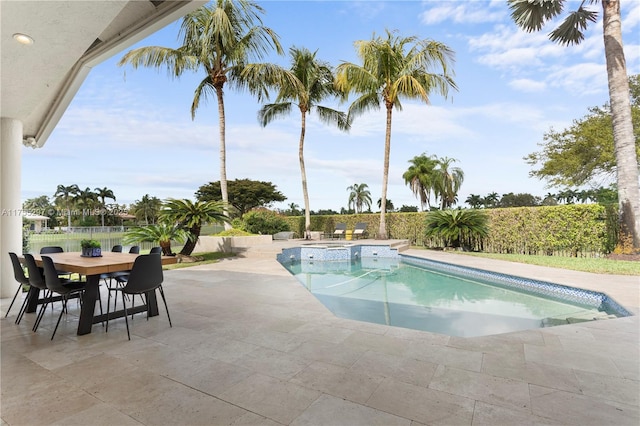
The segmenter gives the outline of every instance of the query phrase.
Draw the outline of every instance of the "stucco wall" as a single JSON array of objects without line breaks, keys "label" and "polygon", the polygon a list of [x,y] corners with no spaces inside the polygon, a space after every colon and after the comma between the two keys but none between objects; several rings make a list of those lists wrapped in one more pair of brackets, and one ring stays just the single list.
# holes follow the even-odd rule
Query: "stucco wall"
[{"label": "stucco wall", "polygon": [[198,243],[193,253],[204,252],[212,252],[216,251],[227,252],[234,252],[234,249],[244,248],[262,245],[268,245],[272,243],[272,235],[260,235],[256,236],[246,236],[226,237],[204,236],[200,236]]}]

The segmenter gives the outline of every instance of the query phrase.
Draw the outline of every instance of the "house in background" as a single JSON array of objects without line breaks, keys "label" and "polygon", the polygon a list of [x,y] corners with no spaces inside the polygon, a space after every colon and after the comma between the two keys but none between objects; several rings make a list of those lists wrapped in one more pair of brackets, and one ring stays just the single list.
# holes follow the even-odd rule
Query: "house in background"
[{"label": "house in background", "polygon": [[48,216],[37,215],[37,214],[26,213],[23,217],[24,222],[29,225],[29,230],[34,232],[39,233],[48,228],[47,224],[50,219]]}]

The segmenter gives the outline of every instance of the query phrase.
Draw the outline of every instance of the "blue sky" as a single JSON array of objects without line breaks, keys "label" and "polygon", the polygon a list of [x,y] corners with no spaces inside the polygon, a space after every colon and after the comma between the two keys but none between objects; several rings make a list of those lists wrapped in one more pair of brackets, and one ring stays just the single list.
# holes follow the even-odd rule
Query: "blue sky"
[{"label": "blue sky", "polygon": [[[587,113],[588,107],[605,104],[608,96],[601,21],[591,26],[581,46],[564,47],[551,43],[546,36],[550,29],[530,34],[520,31],[511,21],[506,1],[260,1],[266,12],[262,20],[277,33],[286,52],[292,46],[318,50],[317,57],[335,66],[344,61],[357,62],[353,42],[392,30],[445,43],[456,52],[455,80],[460,90],[446,99],[433,95],[430,105],[404,100],[402,111],[394,111],[388,196],[395,206],[420,205],[402,179],[411,158],[422,153],[454,158],[465,173],[458,206],[471,194],[526,192],[539,196],[559,190],[545,187],[545,182],[529,177],[530,167],[522,158],[538,149],[544,133],[552,128],[559,131]],[[42,195],[52,196],[58,184],[93,188],[106,186],[114,191],[118,203],[131,203],[147,194],[161,198],[192,198],[200,185],[219,180],[218,114],[215,99],[201,106],[194,121],[189,113],[194,90],[204,76],[196,72],[173,81],[164,70],[123,68],[116,65],[125,51],[93,69],[44,147],[23,152],[22,200]],[[381,110],[357,117],[349,134],[320,123],[312,114],[308,122],[305,146],[305,159],[312,210],[347,207],[347,187],[355,183],[368,184],[374,204],[381,196],[385,111]],[[303,206],[298,158],[299,114],[295,112],[262,128],[255,117],[260,105],[251,95],[227,89],[225,93],[227,144],[227,176],[229,180],[245,178],[272,182],[288,199],[273,206],[285,209],[291,202]],[[623,35],[629,75],[640,73],[640,2],[624,1],[623,6]],[[178,45],[178,21],[132,47]],[[273,54],[263,61],[289,66],[288,57]],[[329,99],[325,104],[346,111],[348,106]]]}]

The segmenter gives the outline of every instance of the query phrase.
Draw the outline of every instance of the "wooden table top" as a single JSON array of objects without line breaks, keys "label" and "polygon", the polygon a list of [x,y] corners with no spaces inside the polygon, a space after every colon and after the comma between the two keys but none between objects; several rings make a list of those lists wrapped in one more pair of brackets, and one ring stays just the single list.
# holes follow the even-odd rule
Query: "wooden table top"
[{"label": "wooden table top", "polygon": [[[43,254],[52,258],[57,269],[86,275],[97,275],[105,273],[125,271],[131,270],[138,254],[112,252],[102,252],[102,257],[85,257],[81,256],[81,252],[68,252]],[[177,263],[176,256],[161,256],[163,266],[164,265]],[[32,254],[39,267],[42,263],[40,254]]]}]

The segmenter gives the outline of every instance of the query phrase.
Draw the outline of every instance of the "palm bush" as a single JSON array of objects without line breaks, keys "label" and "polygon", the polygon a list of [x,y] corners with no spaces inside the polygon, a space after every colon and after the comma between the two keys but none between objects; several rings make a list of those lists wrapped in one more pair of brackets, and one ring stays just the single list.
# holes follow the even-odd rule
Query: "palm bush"
[{"label": "palm bush", "polygon": [[488,222],[488,217],[482,210],[440,210],[431,212],[427,215],[425,236],[430,237],[439,237],[443,239],[447,246],[456,248],[463,247],[468,249],[477,245],[483,238],[488,236],[489,231]]},{"label": "palm bush", "polygon": [[190,256],[195,248],[202,229],[203,224],[210,223],[228,223],[229,219],[224,213],[224,206],[227,204],[216,201],[199,201],[193,202],[188,199],[174,199],[170,198],[163,203],[163,207],[160,213],[160,219],[169,223],[174,223],[188,232],[189,238],[179,254]]},{"label": "palm bush", "polygon": [[171,244],[172,241],[181,244],[188,239],[190,235],[188,231],[177,226],[162,222],[157,224],[134,227],[128,230],[123,237],[123,244],[133,244],[139,242],[146,242],[157,243],[162,249],[163,255],[173,255]]}]

